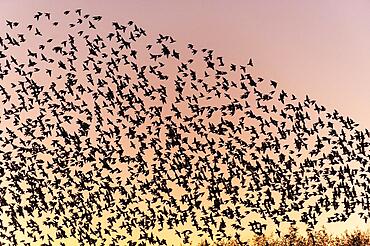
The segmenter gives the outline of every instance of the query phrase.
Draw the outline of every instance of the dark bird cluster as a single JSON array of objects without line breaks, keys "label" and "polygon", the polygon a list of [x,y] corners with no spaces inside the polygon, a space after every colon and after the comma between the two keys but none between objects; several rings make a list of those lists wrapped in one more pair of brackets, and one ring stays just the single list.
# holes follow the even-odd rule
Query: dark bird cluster
[{"label": "dark bird cluster", "polygon": [[179,44],[171,35],[161,34],[154,38],[132,21],[125,23],[113,22],[109,33],[99,32],[99,24],[104,18],[77,10],[66,10],[61,16],[38,11],[30,24],[6,20],[7,32],[0,36],[0,87],[1,113],[0,136],[0,245],[7,245],[70,245],[74,242],[80,245],[168,245],[172,239],[164,236],[166,231],[186,244],[196,237],[206,237],[216,240],[233,237],[241,241],[243,231],[247,229],[260,234],[275,223],[278,235],[283,224],[305,223],[312,230],[323,215],[330,222],[346,221],[351,214],[357,213],[365,222],[369,221],[370,192],[369,131],[360,129],[356,122],[335,110],[331,112],[307,95],[303,100],[279,88],[277,81],[268,81],[253,75],[254,62],[248,57],[245,64],[239,65],[228,62],[211,49],[199,48],[192,44]]}]

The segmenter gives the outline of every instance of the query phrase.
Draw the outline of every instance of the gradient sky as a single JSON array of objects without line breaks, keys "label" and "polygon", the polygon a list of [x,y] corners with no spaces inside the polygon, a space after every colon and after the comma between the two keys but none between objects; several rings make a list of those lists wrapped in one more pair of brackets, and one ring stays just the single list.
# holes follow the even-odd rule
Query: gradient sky
[{"label": "gradient sky", "polygon": [[[156,37],[158,33],[169,34],[177,40],[178,45],[192,43],[199,47],[206,47],[214,50],[228,61],[238,64],[246,64],[251,57],[255,65],[254,74],[265,78],[278,81],[281,88],[295,94],[299,98],[304,98],[306,94],[326,106],[329,111],[336,109],[344,115],[349,116],[366,128],[370,127],[370,98],[368,94],[370,87],[370,19],[369,11],[370,1],[357,1],[353,3],[346,1],[260,1],[187,1],[180,2],[168,1],[105,1],[69,1],[51,1],[41,0],[25,2],[21,1],[7,0],[0,2],[0,10],[4,23],[1,32],[5,32],[5,19],[23,22],[30,20],[36,11],[42,11],[60,14],[63,10],[81,8],[86,12],[103,16],[107,25],[112,21],[126,22],[130,19],[147,30],[149,35]],[[347,224],[342,228],[352,229]],[[349,220],[348,224],[357,225]]]},{"label": "gradient sky", "polygon": [[87,12],[103,15],[105,19],[124,21],[131,19],[147,29],[154,35],[161,33],[171,34],[180,42],[190,42],[214,49],[226,58],[240,64],[246,63],[251,56],[256,66],[256,72],[265,78],[277,80],[282,87],[294,93],[299,97],[303,97],[307,94],[319,101],[330,110],[335,108],[345,115],[350,116],[365,127],[370,127],[370,98],[368,94],[370,90],[370,28],[369,1],[287,1],[218,1],[196,1],[192,0],[179,2],[171,1],[105,1],[104,5],[99,0],[85,1],[52,1],[40,0],[30,1],[6,0],[0,2],[1,16],[19,21],[38,10],[58,13],[65,9],[81,7]]}]

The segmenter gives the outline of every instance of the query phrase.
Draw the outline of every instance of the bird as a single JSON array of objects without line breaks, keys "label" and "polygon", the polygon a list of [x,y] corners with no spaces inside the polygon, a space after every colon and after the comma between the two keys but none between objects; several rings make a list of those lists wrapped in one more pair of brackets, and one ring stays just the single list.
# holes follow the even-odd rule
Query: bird
[{"label": "bird", "polygon": [[253,63],[252,59],[250,58],[247,65],[250,66],[254,67],[252,66],[254,66]]},{"label": "bird", "polygon": [[[74,238],[79,244],[146,245],[154,244],[167,245],[175,238],[186,244],[198,235],[214,239],[234,237],[242,243],[242,232],[247,230],[261,236],[271,225],[280,238],[283,224],[295,225],[300,222],[313,230],[326,211],[329,215],[328,223],[344,221],[360,210],[359,217],[367,223],[370,200],[367,192],[369,171],[367,167],[370,133],[354,120],[335,109],[331,110],[310,95],[301,98],[284,88],[277,90],[278,82],[253,75],[247,67],[255,67],[251,57],[246,65],[227,61],[221,54],[208,48],[200,48],[194,43],[185,44],[169,34],[152,35],[132,20],[108,23],[103,16],[85,12],[80,9],[65,10],[58,21],[48,11],[31,14],[24,33],[17,32],[18,22],[6,20],[2,23],[10,28],[0,39],[2,65],[0,69],[0,99],[2,103],[0,127],[0,187],[1,215],[8,219],[0,223],[1,239],[8,244],[22,244],[36,242],[52,245],[59,241],[61,245],[68,245],[68,238]],[[159,231],[168,230],[174,238],[163,238]],[[44,21],[50,25],[45,29]]]}]

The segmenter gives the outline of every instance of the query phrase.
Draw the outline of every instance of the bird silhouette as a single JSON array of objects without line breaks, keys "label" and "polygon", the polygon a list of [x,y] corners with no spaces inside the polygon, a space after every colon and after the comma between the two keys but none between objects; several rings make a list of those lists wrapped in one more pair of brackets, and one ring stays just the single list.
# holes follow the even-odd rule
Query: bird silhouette
[{"label": "bird silhouette", "polygon": [[[185,244],[198,236],[215,240],[234,237],[242,243],[242,231],[249,230],[261,236],[271,225],[280,236],[281,225],[302,223],[312,230],[324,214],[331,211],[328,222],[346,221],[351,214],[357,213],[366,223],[369,219],[369,130],[362,130],[357,122],[335,110],[331,111],[309,96],[302,99],[280,88],[280,84],[273,80],[267,81],[254,75],[252,58],[244,65],[232,63],[212,49],[198,47],[194,44],[183,45],[171,35],[161,34],[155,37],[131,20],[124,24],[113,22],[110,30],[101,27],[105,20],[102,16],[75,9],[62,12],[68,20],[56,19],[48,12],[36,12],[30,22],[24,25],[26,32],[20,34],[18,29],[24,24],[14,21],[5,20],[7,31],[0,39],[0,70],[2,111],[0,129],[0,181],[0,213],[5,219],[0,222],[0,243],[30,245],[36,242],[45,245],[68,245],[68,239],[73,238],[81,245],[168,245],[172,241],[157,231],[169,231]],[[40,22],[50,23],[49,30]]]}]

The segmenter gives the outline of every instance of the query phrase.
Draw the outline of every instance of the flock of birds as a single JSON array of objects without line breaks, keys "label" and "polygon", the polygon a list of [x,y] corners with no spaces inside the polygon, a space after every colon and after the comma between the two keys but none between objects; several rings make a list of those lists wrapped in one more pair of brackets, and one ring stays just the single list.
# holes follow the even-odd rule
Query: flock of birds
[{"label": "flock of birds", "polygon": [[[302,100],[278,88],[277,81],[267,81],[251,74],[254,65],[251,59],[243,66],[230,63],[210,49],[197,47],[193,44],[177,45],[176,40],[169,35],[160,34],[150,42],[146,31],[131,21],[124,25],[114,21],[106,34],[99,30],[103,17],[87,14],[78,9],[64,12],[63,21],[59,21],[51,13],[37,12],[29,25],[7,20],[8,31],[0,37],[0,98],[1,102],[0,147],[0,241],[2,245],[31,245],[35,242],[45,245],[67,245],[66,240],[73,238],[81,245],[166,245],[171,243],[171,237],[177,237],[184,243],[188,243],[195,237],[208,237],[215,241],[225,238],[235,238],[241,242],[245,229],[261,235],[273,223],[279,236],[281,225],[303,223],[311,230],[323,216],[330,222],[346,221],[351,214],[357,213],[366,223],[369,219],[370,169],[368,152],[370,132],[361,130],[356,122],[336,111],[330,112],[316,101],[307,96]],[[169,232],[170,238],[165,236],[165,231]]]}]

